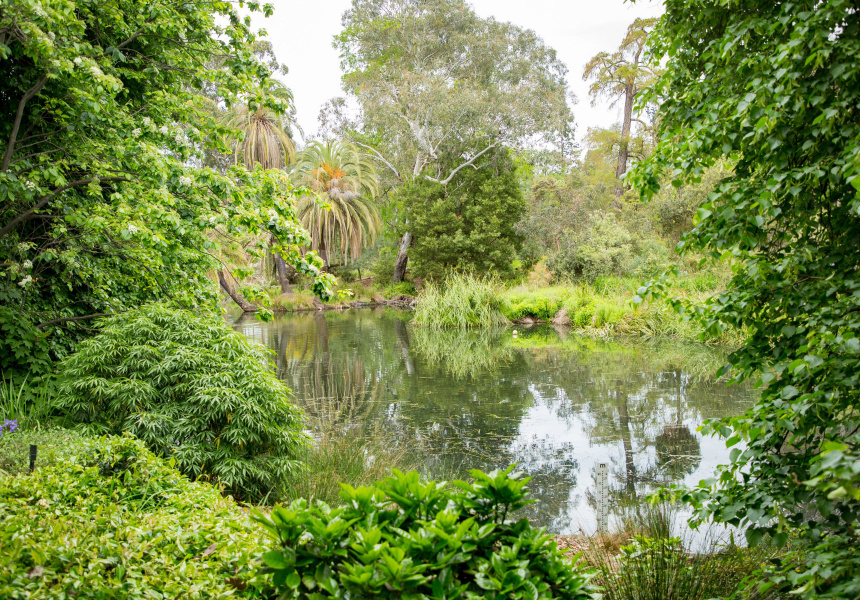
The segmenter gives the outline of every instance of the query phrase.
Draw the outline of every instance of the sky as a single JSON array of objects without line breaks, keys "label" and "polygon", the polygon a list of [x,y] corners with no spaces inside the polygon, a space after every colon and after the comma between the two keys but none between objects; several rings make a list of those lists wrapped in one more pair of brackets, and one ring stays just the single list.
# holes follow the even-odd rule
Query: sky
[{"label": "sky", "polygon": [[[494,17],[534,31],[551,47],[557,51],[559,59],[568,67],[568,83],[580,101],[573,108],[577,126],[577,138],[581,140],[589,127],[609,126],[620,120],[619,107],[610,108],[604,99],[593,108],[588,93],[588,84],[582,80],[582,70],[590,58],[601,51],[612,51],[618,47],[630,23],[638,17],[656,17],[662,13],[662,3],[658,0],[639,0],[634,4],[624,0],[471,0],[472,5],[480,17]],[[294,93],[298,121],[308,138],[317,132],[319,110],[327,100],[342,94],[340,86],[341,73],[338,53],[332,46],[332,37],[341,31],[341,15],[351,5],[351,0],[269,0],[275,7],[275,13],[268,19],[254,19],[255,26],[265,28],[279,61],[287,65],[289,73],[282,78]]]}]

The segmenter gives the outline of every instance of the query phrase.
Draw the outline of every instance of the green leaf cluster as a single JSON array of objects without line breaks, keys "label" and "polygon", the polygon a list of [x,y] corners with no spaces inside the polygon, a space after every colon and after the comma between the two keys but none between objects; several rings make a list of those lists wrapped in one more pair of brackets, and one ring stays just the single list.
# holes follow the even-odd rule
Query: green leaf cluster
[{"label": "green leaf cluster", "polygon": [[147,450],[143,443],[126,436],[79,440],[75,452],[48,466],[39,466],[32,475],[0,475],[0,597],[17,600],[55,598],[117,599],[259,597],[267,584],[259,572],[259,557],[265,537],[233,500],[222,496],[210,485],[192,482]]},{"label": "green leaf cluster", "polygon": [[[731,326],[749,332],[744,346],[732,355],[723,372],[733,371],[736,380],[754,379],[762,390],[760,401],[743,416],[709,424],[704,431],[725,437],[733,448],[730,463],[683,496],[695,506],[695,521],[712,520],[745,527],[750,544],[769,534],[777,544],[785,544],[793,531],[807,545],[772,570],[770,584],[783,585],[799,598],[857,598],[860,594],[860,571],[857,556],[860,521],[860,261],[860,48],[860,12],[850,0],[747,1],[743,3],[696,0],[670,0],[654,34],[652,51],[668,68],[649,93],[662,100],[659,124],[661,142],[653,158],[641,165],[631,179],[646,197],[658,190],[661,177],[671,177],[675,186],[698,181],[711,166],[728,159],[734,168],[697,211],[693,230],[677,245],[682,252],[698,251],[733,263],[733,276],[726,289],[698,308],[675,302],[676,309],[690,311],[712,334]],[[664,281],[658,281],[638,294],[665,294]]]},{"label": "green leaf cluster", "polygon": [[[319,272],[322,264],[314,254],[303,256],[299,249],[310,240],[296,219],[292,189],[284,173],[236,167],[224,170],[202,168],[207,156],[230,151],[228,141],[242,134],[217,122],[205,93],[216,89],[221,105],[260,104],[270,83],[270,70],[255,53],[256,34],[251,29],[251,18],[230,2],[197,0],[178,3],[162,0],[142,4],[131,0],[4,1],[0,15],[0,211],[0,302],[6,309],[0,311],[0,364],[6,374],[46,371],[91,332],[91,319],[168,297],[186,307],[215,306],[217,289],[209,275],[218,267],[222,243],[249,234],[258,237],[252,250],[261,256],[269,246],[314,280],[313,290],[326,299],[331,295],[332,278]],[[271,9],[252,2],[244,6],[267,13]]]},{"label": "green leaf cluster", "polygon": [[396,472],[375,487],[342,486],[344,505],[335,509],[321,503],[311,507],[304,499],[274,509],[270,515],[255,515],[279,544],[262,557],[282,598],[362,598],[435,599],[452,598],[527,599],[548,598],[591,599],[595,590],[589,583],[590,574],[579,570],[559,552],[550,536],[530,525],[526,519],[512,521],[511,514],[528,503],[525,487],[528,481],[510,468],[487,474],[473,470],[474,483],[455,481],[452,487],[436,481],[421,482],[417,473]]},{"label": "green leaf cluster", "polygon": [[409,253],[411,272],[420,277],[438,277],[450,270],[513,275],[512,264],[523,244],[523,236],[514,227],[525,213],[527,206],[516,172],[516,167],[507,148],[487,153],[476,164],[477,168],[464,170],[456,182],[446,186],[422,180],[416,180],[399,188],[396,195],[408,214],[409,223],[405,227],[417,233]]},{"label": "green leaf cluster", "polygon": [[291,403],[291,391],[272,372],[268,352],[214,317],[198,316],[189,312],[152,304],[106,319],[100,334],[80,344],[79,350],[63,362],[58,407],[82,429],[93,434],[129,432],[141,439],[153,452],[175,461],[179,470],[190,477],[205,479],[222,486],[237,498],[252,500],[279,493],[288,477],[302,468],[295,456],[307,439],[300,431],[302,412]]}]

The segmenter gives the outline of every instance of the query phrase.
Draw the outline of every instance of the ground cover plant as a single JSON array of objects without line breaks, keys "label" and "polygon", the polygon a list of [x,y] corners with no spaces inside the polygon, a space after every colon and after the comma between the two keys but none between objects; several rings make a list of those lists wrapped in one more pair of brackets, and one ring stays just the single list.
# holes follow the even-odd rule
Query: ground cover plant
[{"label": "ground cover plant", "polygon": [[297,460],[297,451],[309,441],[300,431],[302,413],[291,403],[291,392],[271,369],[268,351],[234,331],[218,318],[151,304],[105,320],[98,335],[80,344],[78,351],[64,361],[57,406],[81,430],[91,434],[130,432],[141,439],[155,453],[174,460],[180,471],[192,478],[202,478],[222,486],[238,498],[256,500],[281,492],[287,478],[303,468]]},{"label": "ground cover plant", "polygon": [[0,475],[0,597],[16,600],[54,598],[122,599],[243,597],[259,598],[267,582],[259,573],[259,557],[264,536],[232,499],[224,497],[210,484],[192,482],[148,450],[142,442],[127,437],[77,438],[74,453],[51,446],[47,439],[43,452],[56,448],[65,458],[53,464],[41,464],[32,475]]},{"label": "ground cover plant", "polygon": [[589,576],[569,563],[542,529],[534,529],[526,519],[514,520],[515,511],[528,503],[525,487],[529,479],[512,472],[512,468],[487,474],[472,470],[474,483],[454,482],[454,487],[435,481],[421,482],[416,472],[406,474],[396,471],[377,486],[356,488],[344,485],[341,496],[345,504],[337,509],[300,500],[255,517],[278,543],[262,556],[277,588],[284,597],[383,598],[561,598],[586,600],[596,591],[589,583]]}]

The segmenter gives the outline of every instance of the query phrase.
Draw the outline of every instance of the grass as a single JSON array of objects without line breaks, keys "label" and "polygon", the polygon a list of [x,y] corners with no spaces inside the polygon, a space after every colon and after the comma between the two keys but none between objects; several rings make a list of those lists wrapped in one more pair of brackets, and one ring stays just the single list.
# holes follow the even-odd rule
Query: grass
[{"label": "grass", "polygon": [[501,312],[501,288],[499,284],[491,280],[468,275],[455,274],[450,276],[441,284],[427,282],[416,307],[414,323],[434,329],[484,327],[506,324],[507,320]]},{"label": "grass", "polygon": [[19,429],[39,429],[47,424],[51,409],[52,391],[47,385],[35,386],[29,383],[29,374],[19,384],[0,377],[0,425],[6,421],[15,421]]},{"label": "grass", "polygon": [[341,402],[332,402],[327,398],[318,399],[313,406],[306,406],[307,420],[314,443],[302,453],[299,459],[306,464],[306,470],[291,478],[285,493],[288,499],[305,498],[311,501],[317,500],[333,506],[340,505],[340,483],[346,483],[353,486],[368,485],[381,480],[390,474],[393,467],[403,471],[414,470],[418,465],[412,461],[409,450],[376,424],[372,423],[366,411],[366,403],[359,403],[353,396]]},{"label": "grass", "polygon": [[[615,335],[631,335],[670,338],[734,346],[740,344],[745,337],[744,332],[729,327],[717,335],[706,333],[698,323],[681,318],[665,301],[651,301],[638,305],[632,302],[641,281],[635,278],[603,277],[591,282],[576,282],[551,286],[522,285],[506,288],[497,282],[468,275],[455,274],[448,277],[443,284],[428,284],[417,300],[415,323],[433,329],[488,327],[513,322],[549,322],[563,310],[571,327],[584,334],[599,337]],[[724,284],[720,275],[705,272],[679,280],[674,287],[675,294],[698,304],[702,303]]]},{"label": "grass", "polygon": [[[582,557],[584,561],[597,569],[597,584],[602,587],[604,600],[697,600],[730,596],[772,559],[777,552],[772,545],[765,543],[753,549],[736,545],[732,537],[709,535],[694,547],[692,540],[676,534],[679,529],[675,520],[673,507],[665,505],[639,507],[625,518],[621,528],[611,533],[599,533],[590,540]],[[751,598],[770,598],[776,596],[752,592]]]}]

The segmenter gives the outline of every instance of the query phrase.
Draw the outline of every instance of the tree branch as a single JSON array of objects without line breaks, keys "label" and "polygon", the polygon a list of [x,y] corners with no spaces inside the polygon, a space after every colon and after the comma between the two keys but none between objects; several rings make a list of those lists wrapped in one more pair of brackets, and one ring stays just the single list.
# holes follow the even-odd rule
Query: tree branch
[{"label": "tree branch", "polygon": [[84,316],[70,317],[55,319],[43,322],[36,325],[36,328],[42,328],[51,325],[66,322],[73,321],[77,321],[110,316],[112,316],[116,313],[99,313],[95,314],[87,315]]},{"label": "tree branch", "polygon": [[6,171],[9,166],[16,142],[16,140],[22,119],[26,103],[34,96],[38,93],[48,80],[48,72],[37,81],[37,83],[26,92],[19,102],[15,118],[9,140],[0,167],[0,171]]},{"label": "tree branch", "polygon": [[370,146],[363,144],[359,142],[352,142],[356,145],[367,149],[371,152],[380,160],[394,172],[398,179],[403,180],[398,170],[375,149]]},{"label": "tree branch", "polygon": [[18,224],[31,218],[34,212],[42,208],[52,199],[65,190],[90,183],[97,180],[102,181],[130,181],[132,180],[124,177],[106,177],[102,178],[96,177],[85,179],[72,182],[55,190],[41,199],[32,207],[28,210],[14,218],[0,230],[0,239],[7,234]]},{"label": "tree branch", "polygon": [[428,176],[424,176],[425,179],[443,185],[447,185],[459,171],[465,167],[472,165],[478,158],[494,147],[498,146],[498,142],[497,142],[487,146],[487,147],[459,166],[452,170],[448,177],[443,180],[436,179]]}]

